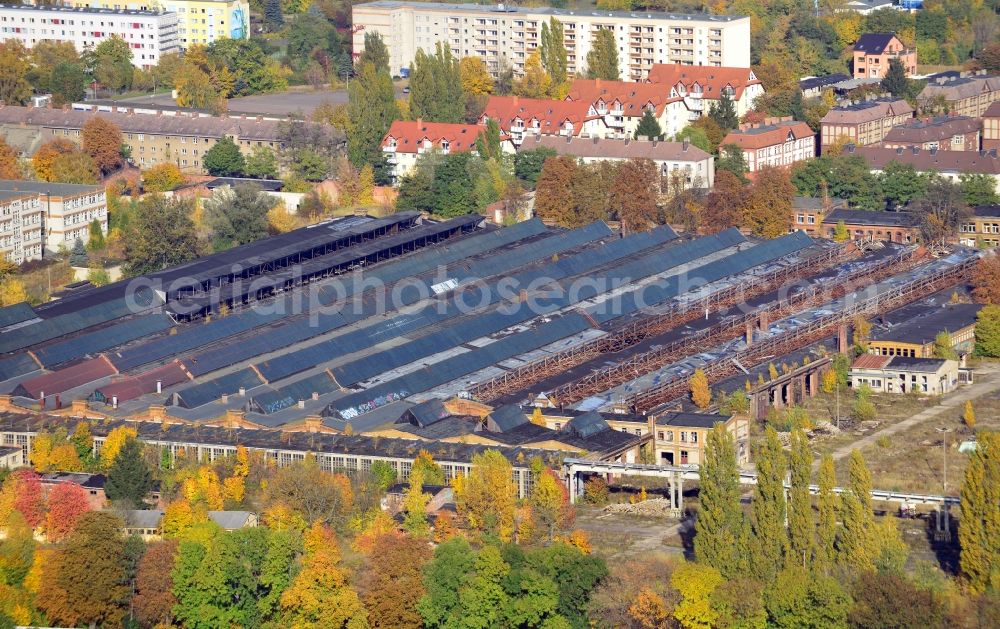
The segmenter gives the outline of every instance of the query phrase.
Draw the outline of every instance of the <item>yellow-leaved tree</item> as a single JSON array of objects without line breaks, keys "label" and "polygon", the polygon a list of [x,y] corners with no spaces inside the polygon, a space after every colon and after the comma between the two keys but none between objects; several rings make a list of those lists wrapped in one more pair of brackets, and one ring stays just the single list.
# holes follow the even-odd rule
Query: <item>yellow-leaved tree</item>
[{"label": "yellow-leaved tree", "polygon": [[137,437],[137,432],[135,428],[128,426],[120,426],[113,429],[106,438],[100,454],[101,464],[104,469],[109,469],[123,446],[128,439]]},{"label": "yellow-leaved tree", "polygon": [[331,529],[317,522],[305,533],[302,569],[282,595],[280,602],[286,626],[297,627],[316,627],[320,626],[332,628],[365,629],[369,626],[367,613],[356,591],[350,587],[347,571],[340,566],[341,557],[337,540]]},{"label": "yellow-leaved tree", "polygon": [[471,473],[465,477],[457,477],[454,481],[454,491],[457,509],[460,515],[464,517],[470,529],[492,534],[505,542],[511,541],[514,531],[514,520],[517,497],[517,489],[512,480],[512,465],[498,450],[487,450],[473,456]]},{"label": "yellow-leaved tree", "polygon": [[699,409],[706,409],[711,403],[712,395],[707,376],[703,370],[698,367],[693,374],[690,380],[691,399]]}]

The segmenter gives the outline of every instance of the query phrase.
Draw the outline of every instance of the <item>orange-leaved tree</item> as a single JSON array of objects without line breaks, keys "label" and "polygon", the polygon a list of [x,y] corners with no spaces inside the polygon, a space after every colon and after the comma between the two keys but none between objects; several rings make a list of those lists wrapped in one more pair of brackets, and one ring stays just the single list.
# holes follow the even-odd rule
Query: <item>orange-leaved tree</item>
[{"label": "orange-leaved tree", "polygon": [[116,125],[105,118],[100,116],[93,116],[85,123],[81,131],[82,145],[85,152],[91,156],[102,173],[107,174],[118,168],[123,162],[121,152],[123,141],[122,133]]}]

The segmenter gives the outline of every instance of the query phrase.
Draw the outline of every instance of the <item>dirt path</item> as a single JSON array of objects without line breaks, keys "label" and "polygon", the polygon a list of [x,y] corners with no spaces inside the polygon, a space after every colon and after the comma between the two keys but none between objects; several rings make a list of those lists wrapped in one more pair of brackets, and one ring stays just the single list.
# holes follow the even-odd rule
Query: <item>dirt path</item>
[{"label": "dirt path", "polygon": [[[961,388],[956,392],[948,395],[937,405],[931,406],[911,417],[876,431],[858,440],[834,450],[832,456],[835,461],[843,459],[849,456],[852,450],[865,448],[874,444],[881,436],[889,436],[909,429],[947,413],[955,415],[957,410],[968,401],[984,396],[1000,389],[1000,365],[992,364],[986,364],[976,369],[975,374],[976,381],[973,385]],[[818,468],[818,460],[813,467]]]}]

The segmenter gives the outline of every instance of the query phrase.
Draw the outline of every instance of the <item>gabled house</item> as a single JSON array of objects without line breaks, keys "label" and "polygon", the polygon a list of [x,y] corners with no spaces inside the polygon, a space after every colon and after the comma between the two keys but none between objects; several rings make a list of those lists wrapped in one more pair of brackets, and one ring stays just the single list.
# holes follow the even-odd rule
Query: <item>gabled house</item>
[{"label": "gabled house", "polygon": [[907,76],[916,75],[917,57],[916,49],[907,48],[899,38],[893,33],[867,33],[860,36],[853,46],[853,72],[855,78],[883,78],[887,75],[891,59],[899,59],[903,66]]},{"label": "gabled house", "polygon": [[651,111],[659,124],[664,135],[671,137],[688,124],[685,106],[681,97],[669,97],[669,90],[658,84],[600,80],[601,79],[575,79],[572,84],[566,97],[567,101],[591,103],[591,114],[602,116],[609,133],[618,134],[633,137],[646,110]]},{"label": "gabled house", "polygon": [[669,88],[668,98],[678,98],[683,99],[690,122],[708,114],[711,105],[721,100],[724,93],[733,100],[738,116],[742,116],[752,109],[755,99],[764,93],[763,85],[751,68],[696,66],[676,64],[655,64],[649,72],[647,82],[664,86]]},{"label": "gabled house", "polygon": [[788,166],[800,161],[811,159],[816,156],[815,132],[804,122],[796,121],[789,117],[769,118],[758,124],[741,124],[738,129],[731,131],[723,140],[721,145],[735,144],[741,148],[750,173],[754,173],[764,166]]},{"label": "gabled house", "polygon": [[[410,121],[404,120],[394,121],[382,141],[382,150],[387,156],[388,161],[392,168],[394,179],[409,174],[414,169],[419,155],[431,151],[438,151],[444,154],[455,152],[466,152],[475,149],[477,139],[485,130],[485,126],[460,124],[427,122],[419,119]],[[501,147],[506,151],[512,152],[512,148],[507,137],[501,136]]]},{"label": "gabled house", "polygon": [[509,137],[514,147],[519,146],[527,135],[579,136],[585,134],[594,137],[604,137],[608,132],[602,116],[592,111],[591,104],[584,101],[521,98],[517,96],[490,96],[480,122],[483,126],[490,120],[496,120],[502,133]]},{"label": "gabled house", "polygon": [[907,148],[916,147],[928,150],[936,149],[952,151],[980,151],[980,133],[981,123],[979,119],[963,116],[918,117],[892,128],[886,135],[881,145],[890,148]]},{"label": "gabled house", "polygon": [[913,118],[914,109],[903,99],[882,98],[884,99],[869,99],[831,108],[821,120],[821,150],[825,152],[830,145],[842,141],[849,141],[858,146],[870,145],[882,142],[891,129]]}]

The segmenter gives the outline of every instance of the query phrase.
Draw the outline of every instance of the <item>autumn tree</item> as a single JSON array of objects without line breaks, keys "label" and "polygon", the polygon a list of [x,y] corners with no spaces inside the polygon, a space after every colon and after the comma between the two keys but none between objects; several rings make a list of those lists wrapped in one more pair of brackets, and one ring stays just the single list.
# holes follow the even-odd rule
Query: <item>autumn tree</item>
[{"label": "autumn tree", "polygon": [[671,575],[671,585],[681,594],[681,600],[674,609],[674,617],[684,628],[695,629],[709,628],[715,625],[718,614],[711,604],[712,593],[725,581],[718,570],[710,566],[698,563],[684,562]]},{"label": "autumn tree", "polygon": [[46,516],[45,531],[46,537],[49,541],[56,542],[63,540],[72,533],[81,516],[90,510],[87,492],[81,486],[74,483],[59,483],[48,492],[48,512]]},{"label": "autumn tree", "polygon": [[99,116],[93,116],[83,126],[81,132],[82,148],[95,162],[97,166],[103,174],[107,174],[118,168],[122,164],[121,150],[123,139],[120,129],[106,118]]},{"label": "autumn tree", "polygon": [[153,166],[143,172],[143,189],[148,192],[166,192],[174,189],[178,187],[184,182],[184,178],[178,166],[173,163],[168,162]]},{"label": "autumn tree", "polygon": [[618,50],[613,29],[599,29],[593,39],[591,50],[587,53],[587,78],[619,81],[621,77],[619,65]]},{"label": "autumn tree", "polygon": [[34,470],[22,468],[14,471],[6,478],[3,488],[3,500],[7,505],[6,509],[11,509],[19,512],[30,527],[35,528],[42,524],[46,511],[45,494],[42,488],[40,477]]},{"label": "autumn tree", "polygon": [[630,159],[620,163],[615,170],[615,175],[608,190],[608,205],[617,215],[625,232],[645,231],[657,222],[657,197],[659,190],[659,178],[656,165],[649,159]]},{"label": "autumn tree", "polygon": [[963,410],[963,422],[969,429],[974,429],[976,424],[976,417],[973,405],[972,400],[967,400]]},{"label": "autumn tree", "polygon": [[59,559],[57,573],[51,577],[56,591],[46,595],[45,584],[38,603],[51,622],[73,626],[81,624],[102,625],[108,626],[120,623],[124,613],[122,605],[128,592],[125,583],[125,547],[121,537],[122,521],[109,512],[94,511],[82,515],[78,520],[75,529],[58,552]]},{"label": "autumn tree", "polygon": [[976,300],[981,303],[994,304],[1000,304],[1000,255],[990,255],[981,258],[974,269],[972,277],[973,293]]},{"label": "autumn tree", "polygon": [[722,423],[717,423],[708,433],[702,466],[699,493],[700,509],[695,528],[696,532],[694,544],[695,553],[699,561],[720,571],[726,578],[746,574],[749,568],[747,556],[749,537],[748,523],[742,509],[740,500],[739,473],[734,439]]},{"label": "autumn tree", "polygon": [[216,252],[260,240],[268,235],[267,214],[276,203],[275,197],[265,194],[258,186],[251,184],[239,184],[217,193],[203,203],[204,219],[211,233],[212,246]]},{"label": "autumn tree", "polygon": [[533,465],[534,482],[528,501],[532,508],[532,512],[546,532],[549,542],[553,539],[557,528],[564,528],[572,523],[574,514],[573,508],[569,503],[569,497],[568,490],[565,485],[551,469]]},{"label": "autumn tree", "polygon": [[52,162],[51,173],[52,181],[62,183],[85,184],[96,184],[100,175],[100,170],[92,157],[84,152],[79,151],[58,155]]},{"label": "autumn tree", "polygon": [[514,515],[517,498],[517,489],[512,480],[512,468],[510,463],[499,451],[490,449],[473,456],[471,473],[467,476],[454,478],[454,492],[456,504],[459,514],[464,517],[470,528],[498,538],[503,541],[510,541],[514,533]]},{"label": "autumn tree", "polygon": [[12,511],[3,521],[5,536],[4,540],[0,543],[0,584],[15,586],[23,583],[33,563],[36,550],[36,545],[31,528],[18,511]]},{"label": "autumn tree", "polygon": [[708,196],[699,222],[700,230],[704,233],[714,233],[732,227],[739,226],[742,222],[749,194],[747,190],[737,176],[728,171],[717,171],[714,186]]},{"label": "autumn tree", "polygon": [[711,391],[707,377],[703,369],[699,368],[694,371],[690,381],[690,387],[691,399],[698,408],[704,410],[710,406],[712,399]]},{"label": "autumn tree", "polygon": [[331,530],[317,521],[307,532],[304,540],[305,552],[302,563],[302,569],[281,596],[281,605],[285,620],[291,626],[321,626],[335,628],[362,629],[369,626],[367,613],[357,593],[349,585],[347,571],[339,566],[341,558],[336,538]]},{"label": "autumn tree", "polygon": [[269,479],[263,495],[264,505],[283,504],[302,515],[308,524],[320,523],[337,528],[345,526],[354,502],[354,496],[349,478],[341,474],[333,474],[322,471],[313,459],[281,468]]},{"label": "autumn tree", "polygon": [[467,56],[462,58],[459,62],[459,67],[462,91],[468,95],[488,95],[492,93],[494,88],[494,82],[484,61],[478,57]]},{"label": "autumn tree", "polygon": [[176,540],[165,540],[150,544],[143,555],[138,568],[136,583],[136,591],[132,601],[136,617],[144,626],[170,625],[173,618],[173,607],[178,602],[172,591],[171,571],[178,544]]},{"label": "autumn tree", "polygon": [[795,188],[786,169],[766,166],[759,169],[755,180],[751,188],[748,201],[744,209],[743,226],[754,234],[766,238],[774,238],[788,232],[792,215],[792,203],[795,193]]},{"label": "autumn tree", "polygon": [[105,469],[110,469],[119,454],[128,440],[137,438],[137,430],[133,427],[124,425],[112,429],[107,436],[101,449],[101,466]]},{"label": "autumn tree", "polygon": [[552,86],[552,79],[543,66],[540,50],[536,49],[525,59],[524,75],[514,83],[514,93],[520,96],[529,98],[542,99],[549,97]]},{"label": "autumn tree", "polygon": [[370,624],[375,629],[420,628],[423,624],[417,604],[426,592],[424,585],[424,567],[431,559],[432,551],[425,541],[408,536],[390,534],[377,537],[367,559],[367,563],[360,584],[362,602],[367,610]]},{"label": "autumn tree", "polygon": [[423,477],[423,471],[412,469],[408,480],[409,486],[404,495],[404,507],[405,513],[403,527],[414,538],[422,539],[428,537],[430,532],[430,527],[426,511],[430,496],[423,491],[424,482]]},{"label": "autumn tree", "polygon": [[145,498],[153,486],[152,472],[143,457],[142,445],[135,437],[127,439],[108,470],[105,486],[105,492],[107,499],[113,502],[118,501],[140,508],[145,504]]},{"label": "autumn tree", "polygon": [[982,355],[996,357],[1000,356],[1000,305],[990,305],[983,307],[977,315],[977,321],[975,330],[976,346],[976,352]]},{"label": "autumn tree", "polygon": [[775,581],[767,590],[764,597],[769,619],[768,626],[779,627],[783,629],[824,629],[836,627],[847,627],[847,616],[851,608],[851,599],[835,579],[822,575],[812,575],[805,569],[795,566],[789,566],[779,573]]},{"label": "autumn tree", "polygon": [[545,160],[537,181],[535,204],[535,213],[544,220],[551,221],[563,226],[573,226],[577,223],[569,211],[567,200],[572,198],[574,192],[572,185],[574,175],[579,167],[575,159],[570,156],[555,156]]},{"label": "autumn tree", "polygon": [[18,39],[8,39],[0,43],[0,102],[13,105],[22,105],[26,103],[31,94],[31,86],[26,77],[30,68],[28,51]]},{"label": "autumn tree", "polygon": [[434,460],[432,455],[427,450],[421,449],[417,454],[413,462],[411,471],[419,471],[423,476],[424,482],[428,485],[445,485],[446,481],[443,469]]},{"label": "autumn tree", "polygon": [[959,542],[961,550],[960,567],[971,588],[977,592],[1000,587],[1000,433],[989,431],[980,431],[977,436],[977,447],[972,454],[966,469],[961,493],[962,525],[959,529]]},{"label": "autumn tree", "polygon": [[32,165],[37,178],[44,181],[54,181],[53,172],[53,162],[61,155],[73,153],[79,150],[76,144],[65,138],[57,137],[45,143],[37,150],[32,158]]}]

